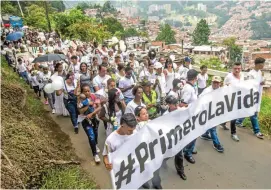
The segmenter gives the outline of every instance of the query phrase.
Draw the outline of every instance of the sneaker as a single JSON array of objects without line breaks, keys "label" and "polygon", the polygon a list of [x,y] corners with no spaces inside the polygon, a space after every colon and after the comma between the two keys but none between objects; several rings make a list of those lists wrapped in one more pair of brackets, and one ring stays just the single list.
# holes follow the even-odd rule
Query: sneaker
[{"label": "sneaker", "polygon": [[246,128],[245,127],[242,123],[240,124],[236,124],[236,127],[242,128]]},{"label": "sneaker", "polygon": [[217,151],[222,153],[223,151],[224,153],[224,148],[219,144],[217,145],[213,145],[214,149],[218,150]]},{"label": "sneaker", "polygon": [[96,152],[99,153],[100,153],[100,150],[96,144]]},{"label": "sneaker", "polygon": [[56,112],[54,108],[52,111],[52,114],[56,114],[54,113]]},{"label": "sneaker", "polygon": [[226,125],[225,123],[219,125],[225,130],[229,130],[229,129]]},{"label": "sneaker", "polygon": [[100,159],[98,154],[97,153],[94,157],[94,159],[96,163],[100,163],[101,160]]},{"label": "sneaker", "polygon": [[49,104],[48,101],[45,101],[45,105],[48,105]]},{"label": "sneaker", "polygon": [[212,141],[212,138],[208,135],[205,134],[200,137],[200,138],[204,140]]},{"label": "sneaker", "polygon": [[79,128],[77,127],[75,128],[74,129],[75,134],[78,134]]},{"label": "sneaker", "polygon": [[231,136],[233,140],[239,142],[239,139],[237,135],[236,134],[232,134]]},{"label": "sneaker", "polygon": [[264,138],[264,135],[260,132],[259,132],[255,134],[257,138],[262,139]]}]

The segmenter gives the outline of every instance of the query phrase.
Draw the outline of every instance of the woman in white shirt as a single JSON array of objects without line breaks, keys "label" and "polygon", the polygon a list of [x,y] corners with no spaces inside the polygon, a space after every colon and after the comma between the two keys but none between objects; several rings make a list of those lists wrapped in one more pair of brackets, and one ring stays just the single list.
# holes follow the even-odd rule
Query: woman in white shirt
[{"label": "woman in white shirt", "polygon": [[173,67],[173,63],[171,59],[169,57],[166,61],[165,65],[165,69],[163,71],[165,76],[166,82],[166,93],[167,93],[173,88],[172,83],[174,79],[174,78],[178,78],[178,76],[179,76],[177,72],[176,74]]},{"label": "woman in white shirt", "polygon": [[80,86],[79,81],[76,81],[73,73],[68,73],[70,74],[67,74],[66,78],[63,83],[63,87],[61,90],[57,90],[56,92],[57,96],[60,96],[63,92],[63,99],[65,106],[68,111],[70,115],[71,120],[74,128],[75,133],[78,134],[78,125],[77,120],[78,122],[78,117],[79,113],[77,107],[77,99],[78,91],[80,88]]},{"label": "woman in white shirt", "polygon": [[200,67],[201,73],[199,73],[197,77],[198,89],[198,95],[200,95],[207,86],[208,75],[207,72],[207,66],[203,65]]},{"label": "woman in white shirt", "polygon": [[135,86],[132,91],[132,94],[136,97],[131,101],[129,102],[126,108],[125,113],[130,113],[134,114],[135,109],[137,106],[141,106],[146,107],[146,106],[142,101],[143,94],[143,90],[142,86]]}]

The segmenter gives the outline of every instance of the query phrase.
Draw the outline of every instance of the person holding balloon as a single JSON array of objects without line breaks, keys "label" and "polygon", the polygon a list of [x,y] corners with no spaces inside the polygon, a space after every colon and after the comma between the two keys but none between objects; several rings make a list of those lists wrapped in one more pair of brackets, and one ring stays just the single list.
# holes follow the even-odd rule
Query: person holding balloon
[{"label": "person holding balloon", "polygon": [[[54,90],[58,90],[62,88],[64,79],[66,78],[66,72],[63,68],[63,67],[62,63],[56,63],[55,68],[55,72],[51,77],[52,83],[52,87],[53,85]],[[55,96],[55,113],[60,115],[67,116],[69,115],[69,113],[67,109],[65,107],[63,99],[63,93],[59,96]]]},{"label": "person holding balloon", "polygon": [[80,85],[80,81],[75,80],[75,77],[73,73],[68,73],[66,76],[65,81],[64,79],[62,88],[56,91],[57,96],[60,96],[63,92],[63,98],[64,104],[70,115],[71,121],[73,125],[75,134],[78,134],[78,113],[79,115],[77,108],[77,95],[79,95]]},{"label": "person holding balloon", "polygon": [[53,115],[55,113],[55,109],[54,105],[55,101],[54,89],[52,89],[50,85],[46,85],[51,82],[51,73],[47,65],[43,65],[43,72],[40,73],[39,78],[39,83],[43,84],[42,85],[45,100],[45,104],[48,105],[48,101],[50,106],[52,110]]}]

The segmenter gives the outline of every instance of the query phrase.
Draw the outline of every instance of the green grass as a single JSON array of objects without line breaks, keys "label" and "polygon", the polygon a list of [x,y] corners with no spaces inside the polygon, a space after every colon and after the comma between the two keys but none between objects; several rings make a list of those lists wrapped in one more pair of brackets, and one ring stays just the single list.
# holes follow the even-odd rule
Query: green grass
[{"label": "green grass", "polygon": [[43,176],[41,189],[93,189],[97,188],[96,184],[89,180],[89,177],[82,171],[80,167],[76,166],[67,166],[69,167],[62,168],[52,169],[48,171],[46,175]]},{"label": "green grass", "polygon": [[[37,183],[33,183],[36,184],[35,188],[48,189],[96,189],[97,185],[91,176],[84,172],[80,166],[68,165],[64,165],[61,167],[52,167],[36,175],[42,176],[40,181],[39,179]],[[2,84],[9,86],[17,86],[25,90],[26,90],[26,105],[24,106],[24,110],[27,115],[31,117],[29,118],[34,121],[36,118],[40,122],[39,118],[46,113],[42,102],[36,98],[33,90],[26,84],[24,80],[20,78],[16,72],[13,72],[12,68],[8,66],[7,62],[3,56],[1,56],[1,79]],[[60,137],[53,141],[60,141],[64,134],[61,130],[59,133]],[[40,136],[41,141],[42,140],[47,138],[48,132],[44,132],[45,136]],[[24,164],[30,164],[31,166],[33,160],[26,160]],[[25,186],[31,185],[31,181],[29,182],[25,182]],[[74,150],[69,148],[64,150],[68,152]],[[45,149],[48,151],[46,148],[41,146],[41,150]],[[35,163],[32,168],[38,167]],[[48,126],[48,130],[50,130],[50,126]],[[34,131],[37,129],[33,128],[32,130]],[[57,142],[53,143],[57,146]],[[50,131],[55,134],[57,134],[53,131]],[[39,144],[36,141],[35,145]],[[59,149],[55,148],[54,151]],[[23,153],[23,150],[19,150]],[[59,159],[65,159],[60,157]],[[17,135],[16,133],[12,135]],[[26,139],[27,141],[31,139]],[[14,162],[18,161],[18,159]]]},{"label": "green grass", "polygon": [[[271,136],[271,96],[269,95],[263,95],[261,103],[261,108],[258,119],[259,121],[260,128],[262,133],[266,135],[267,136]],[[250,126],[248,127],[252,128],[252,126],[249,118],[246,118],[243,124],[246,126]]]}]

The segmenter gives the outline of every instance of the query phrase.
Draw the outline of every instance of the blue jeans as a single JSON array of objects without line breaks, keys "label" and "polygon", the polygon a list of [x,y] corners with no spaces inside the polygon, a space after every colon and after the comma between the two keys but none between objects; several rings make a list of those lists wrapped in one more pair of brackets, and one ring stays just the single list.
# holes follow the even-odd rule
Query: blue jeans
[{"label": "blue jeans", "polygon": [[18,73],[20,74],[20,78],[21,76],[25,81],[26,82],[28,83],[28,76],[27,71],[22,72]]},{"label": "blue jeans", "polygon": [[83,120],[82,123],[83,128],[88,138],[89,142],[92,152],[92,153],[94,157],[97,153],[96,146],[98,142],[98,127],[96,121],[96,119],[92,119],[91,122],[92,120],[93,125],[89,124],[90,123],[86,120]]},{"label": "blue jeans", "polygon": [[[259,132],[260,132],[259,124],[258,120],[258,116],[256,112],[254,115],[250,116],[250,119],[254,133],[257,134]],[[242,122],[243,122],[245,118],[241,118],[236,120],[236,124],[242,124]]]},{"label": "blue jeans", "polygon": [[75,99],[73,100],[69,99],[65,99],[64,97],[64,104],[70,115],[71,121],[74,127],[74,128],[78,128],[78,121],[77,123],[79,112],[78,114],[77,104],[77,100]]},{"label": "blue jeans", "polygon": [[192,155],[192,153],[195,147],[196,141],[198,139],[196,139],[194,140],[187,145],[184,149],[183,152],[184,152],[184,156],[191,157]]},{"label": "blue jeans", "polygon": [[217,137],[216,127],[214,127],[210,129],[206,131],[207,132],[203,135],[208,135],[210,132],[211,137],[213,141],[213,144],[216,145],[220,145],[220,142],[218,136]]},{"label": "blue jeans", "polygon": [[134,99],[132,98],[124,97],[124,102],[125,100],[126,105],[131,101]]}]

